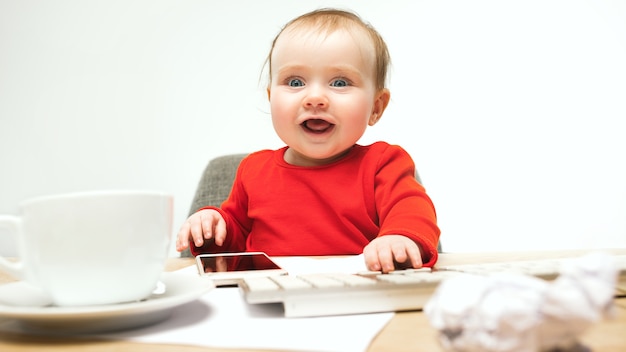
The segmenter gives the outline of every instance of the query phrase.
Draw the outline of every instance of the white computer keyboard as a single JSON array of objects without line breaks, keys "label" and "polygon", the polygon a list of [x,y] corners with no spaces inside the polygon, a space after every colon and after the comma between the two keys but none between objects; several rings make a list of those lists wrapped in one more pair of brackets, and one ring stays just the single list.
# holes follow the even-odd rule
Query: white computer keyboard
[{"label": "white computer keyboard", "polygon": [[[311,274],[248,278],[238,285],[246,301],[251,304],[274,303],[282,303],[286,317],[303,317],[400,311],[421,310],[429,299],[440,282],[450,277],[467,273],[480,274],[489,274],[501,272],[516,272],[550,280],[558,276],[561,265],[566,258],[545,260],[515,261],[511,262],[439,266],[436,270],[424,269],[412,269],[396,271],[386,274],[371,272],[355,274]],[[616,295],[623,295],[626,282],[626,255],[615,255],[615,260],[620,271]]]}]

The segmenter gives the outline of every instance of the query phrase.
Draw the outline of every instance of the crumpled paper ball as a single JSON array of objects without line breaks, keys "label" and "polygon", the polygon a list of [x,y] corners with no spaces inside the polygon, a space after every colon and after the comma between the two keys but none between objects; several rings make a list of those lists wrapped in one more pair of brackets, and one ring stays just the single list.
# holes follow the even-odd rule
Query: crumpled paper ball
[{"label": "crumpled paper ball", "polygon": [[440,343],[446,351],[465,352],[509,352],[563,350],[571,349],[578,345],[578,338],[592,324],[614,314],[613,300],[617,276],[617,268],[611,256],[605,253],[596,252],[565,262],[554,282],[522,274],[504,273],[488,275],[464,274],[447,279],[441,283],[425,306],[424,311],[433,327],[437,330]]}]

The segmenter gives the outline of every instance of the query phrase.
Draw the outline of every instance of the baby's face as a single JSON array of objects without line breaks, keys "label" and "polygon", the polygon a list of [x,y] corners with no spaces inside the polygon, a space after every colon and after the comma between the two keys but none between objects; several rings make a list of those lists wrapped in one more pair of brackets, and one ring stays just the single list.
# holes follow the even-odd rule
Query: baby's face
[{"label": "baby's face", "polygon": [[[372,125],[378,120],[389,98],[387,91],[378,92],[375,87],[374,72],[375,59],[373,46],[367,37],[342,30],[326,35],[300,31],[284,31],[275,43],[271,59],[271,70],[272,74],[269,92],[273,125],[278,135],[289,147],[284,159],[290,164],[308,166],[327,164],[340,158],[360,139],[368,125]],[[381,110],[381,99],[386,99]]]}]

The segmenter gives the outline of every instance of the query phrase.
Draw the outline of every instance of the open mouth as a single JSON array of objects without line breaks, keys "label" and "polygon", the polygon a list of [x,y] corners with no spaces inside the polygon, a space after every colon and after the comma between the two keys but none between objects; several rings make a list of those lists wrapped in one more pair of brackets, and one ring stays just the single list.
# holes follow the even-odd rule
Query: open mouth
[{"label": "open mouth", "polygon": [[326,132],[330,130],[334,127],[334,124],[328,122],[322,119],[311,119],[304,121],[301,125],[302,127],[308,131],[314,133],[321,133],[319,134]]}]

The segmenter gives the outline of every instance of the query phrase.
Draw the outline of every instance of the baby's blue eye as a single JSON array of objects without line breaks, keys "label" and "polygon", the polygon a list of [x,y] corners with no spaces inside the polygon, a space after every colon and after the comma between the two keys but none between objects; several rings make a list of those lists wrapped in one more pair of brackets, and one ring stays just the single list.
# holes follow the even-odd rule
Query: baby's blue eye
[{"label": "baby's blue eye", "polygon": [[337,79],[332,82],[331,81],[331,86],[336,87],[345,87],[349,85],[347,81],[342,79]]},{"label": "baby's blue eye", "polygon": [[298,79],[290,79],[287,84],[291,87],[300,87],[304,86],[304,82],[302,80]]}]

